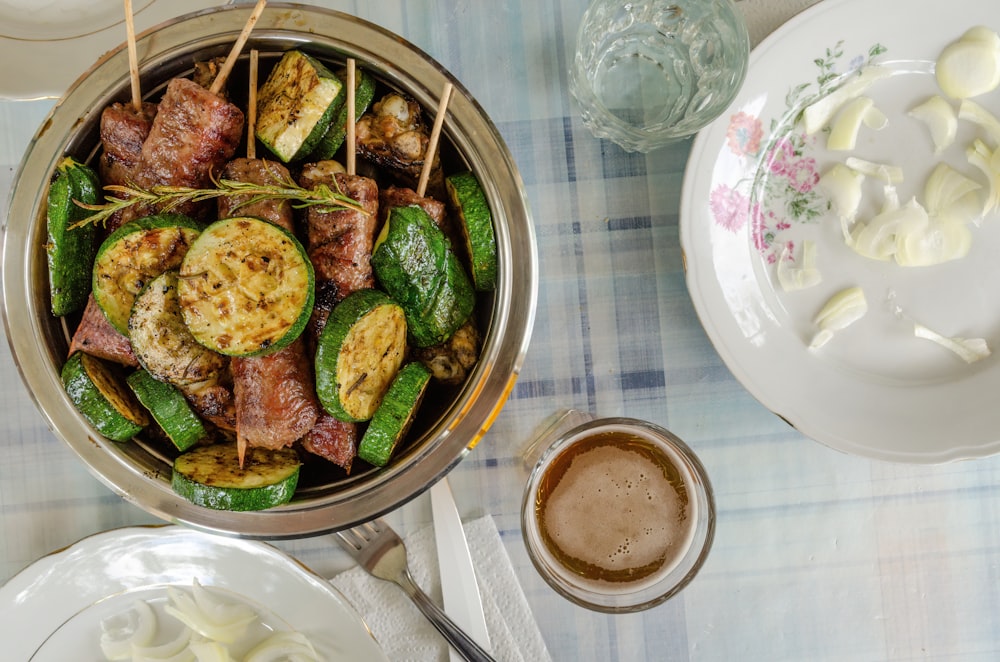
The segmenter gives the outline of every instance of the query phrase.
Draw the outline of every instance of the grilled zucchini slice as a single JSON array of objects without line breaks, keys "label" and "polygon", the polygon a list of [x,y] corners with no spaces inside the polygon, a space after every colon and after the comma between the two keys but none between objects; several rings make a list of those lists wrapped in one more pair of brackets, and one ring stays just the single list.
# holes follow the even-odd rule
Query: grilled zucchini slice
[{"label": "grilled zucchini slice", "polygon": [[320,62],[298,50],[292,50],[285,53],[258,92],[256,136],[266,147],[285,163],[303,158],[312,152],[327,131],[335,114],[343,105],[346,94],[343,82]]},{"label": "grilled zucchini slice", "polygon": [[109,439],[119,442],[127,441],[144,429],[150,423],[145,411],[122,381],[117,373],[99,359],[82,352],[74,352],[61,369],[61,378],[65,389],[71,401],[97,431]]},{"label": "grilled zucchini slice", "polygon": [[384,467],[389,461],[394,451],[409,429],[422,401],[430,381],[431,373],[421,362],[410,362],[400,369],[371,420],[358,447],[358,457],[375,466]]},{"label": "grilled zucchini slice", "polygon": [[148,282],[165,271],[176,268],[199,233],[199,225],[192,219],[178,214],[162,214],[143,218],[124,224],[104,240],[98,250],[93,269],[93,294],[98,304],[113,327],[124,335],[128,335],[128,321],[135,298]]},{"label": "grilled zucchini slice", "polygon": [[288,345],[299,336],[309,320],[314,300],[315,279],[312,265],[304,248],[291,233],[264,220],[252,217],[234,217],[217,221],[206,228],[192,245],[179,268],[178,291],[182,315],[186,325],[197,342],[216,352],[232,356],[261,355]]},{"label": "grilled zucchini slice", "polygon": [[497,268],[497,251],[490,209],[484,193],[477,178],[470,171],[449,176],[445,180],[446,188],[452,207],[456,214],[469,262],[470,272],[475,289],[479,291],[492,291],[496,288]]},{"label": "grilled zucchini slice", "polygon": [[452,250],[446,237],[430,216],[417,205],[392,208],[376,243],[371,261],[375,275],[388,294],[403,307],[410,336],[417,347],[426,347],[444,342],[468,319],[475,305],[475,293],[469,278]]},{"label": "grilled zucchini slice", "polygon": [[235,511],[254,511],[267,509],[289,502],[297,486],[301,463],[296,452],[289,448],[274,450],[255,448],[246,456],[243,467],[240,466],[236,444],[229,442],[197,447],[182,454],[174,461],[171,484],[174,491],[195,504],[211,509]]},{"label": "grilled zucchini slice", "polygon": [[128,323],[129,335],[133,350],[140,364],[156,379],[181,387],[204,382],[225,369],[228,359],[196,342],[183,319],[178,292],[178,274],[176,270],[170,270],[152,279],[136,297]]},{"label": "grilled zucchini slice", "polygon": [[[343,144],[347,133],[348,108],[345,91],[345,100],[331,122],[329,127],[310,156],[310,160],[320,161],[332,159]],[[373,77],[359,67],[355,72],[355,122],[367,111],[372,102],[375,91],[375,82]],[[347,73],[346,70],[337,73],[346,88]]]},{"label": "grilled zucchini slice", "polygon": [[315,359],[317,394],[322,405],[329,414],[342,421],[355,422],[367,421],[373,416],[405,356],[407,327],[404,310],[384,293],[377,290],[359,290],[349,295],[333,309],[319,338]]},{"label": "grilled zucchini slice", "polygon": [[101,196],[99,179],[93,170],[67,156],[58,164],[55,177],[49,187],[47,198],[47,241],[46,248],[50,289],[51,308],[53,315],[60,317],[81,310],[87,303],[91,289],[91,272],[97,245],[96,228],[91,224],[72,227],[91,213],[76,203],[97,204]]},{"label": "grilled zucchini slice", "polygon": [[126,382],[142,405],[148,410],[153,418],[178,450],[185,451],[207,436],[207,431],[202,421],[194,412],[183,394],[173,385],[157,380],[146,370],[140,369],[128,376]]}]

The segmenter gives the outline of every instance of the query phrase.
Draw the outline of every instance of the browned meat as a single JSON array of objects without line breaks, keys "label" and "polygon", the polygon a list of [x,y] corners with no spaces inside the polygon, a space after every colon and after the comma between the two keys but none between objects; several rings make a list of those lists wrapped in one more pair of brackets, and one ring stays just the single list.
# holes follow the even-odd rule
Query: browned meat
[{"label": "browned meat", "polygon": [[412,189],[391,186],[383,188],[380,192],[380,211],[382,223],[388,215],[389,210],[395,207],[399,207],[415,205],[422,207],[441,229],[447,232],[447,226],[446,207],[444,203],[433,198],[420,196]]},{"label": "browned meat", "polygon": [[302,440],[302,445],[305,450],[328,460],[350,472],[357,449],[357,425],[353,423],[342,422],[323,412],[315,425]]},{"label": "browned meat", "polygon": [[[134,173],[134,183],[145,189],[160,185],[201,188],[210,186],[213,173],[218,173],[233,156],[241,140],[244,121],[243,111],[189,79],[175,78],[169,82],[147,138],[143,144],[140,159]],[[149,214],[151,210],[142,205],[135,205],[125,210],[124,221]],[[191,205],[174,210],[180,213],[197,215],[199,209]]]},{"label": "browned meat", "polygon": [[[421,108],[415,100],[396,93],[390,93],[374,104],[371,110],[360,118],[356,126],[356,145],[358,155],[392,172],[400,182],[407,186],[416,187],[422,170],[429,142],[429,132],[422,118]],[[443,197],[443,176],[439,156],[435,152],[427,189],[434,197]]]},{"label": "browned meat", "polygon": [[104,109],[100,122],[100,133],[103,150],[99,163],[100,176],[104,185],[127,184],[140,160],[142,146],[151,129],[157,110],[157,105],[146,101],[138,112],[131,103],[114,103]]},{"label": "browned meat", "polygon": [[378,189],[375,181],[363,177],[331,172],[317,165],[306,165],[300,176],[300,185],[306,188],[313,188],[321,183],[339,187],[341,192],[359,202],[367,213],[350,210],[324,211],[315,207],[308,209],[306,220],[306,247],[315,270],[316,286],[316,301],[310,329],[313,334],[318,335],[332,307],[353,291],[374,287],[374,278],[370,262],[378,213]]},{"label": "browned meat", "polygon": [[128,339],[114,328],[107,319],[92,295],[91,295],[82,315],[81,320],[71,340],[69,354],[79,350],[94,356],[112,361],[133,368],[139,364]]},{"label": "browned meat", "polygon": [[[218,218],[225,218],[235,216],[252,216],[265,219],[291,232],[294,231],[293,209],[287,200],[263,200],[250,203],[251,196],[246,195],[220,197],[218,201]],[[263,185],[281,185],[292,180],[288,170],[283,164],[275,161],[260,159],[237,158],[227,164],[220,178]]]},{"label": "browned meat", "polygon": [[200,383],[184,385],[178,387],[198,414],[218,427],[223,430],[234,431],[236,427],[236,414],[232,386],[229,382],[230,376],[228,368],[224,373],[220,373],[209,380]]},{"label": "browned meat", "polygon": [[312,429],[320,414],[320,406],[316,395],[310,360],[306,352],[304,341],[300,338],[284,349],[266,356],[232,360],[238,443],[255,447],[279,448],[291,445]]}]

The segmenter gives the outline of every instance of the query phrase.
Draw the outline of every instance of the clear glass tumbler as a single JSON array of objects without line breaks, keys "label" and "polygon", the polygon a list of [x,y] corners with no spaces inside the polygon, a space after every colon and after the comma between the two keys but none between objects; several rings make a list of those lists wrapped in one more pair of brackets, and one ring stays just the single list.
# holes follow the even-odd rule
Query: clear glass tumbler
[{"label": "clear glass tumbler", "polygon": [[579,29],[575,56],[570,73],[570,91],[580,104],[582,120],[596,137],[610,139],[628,151],[646,152],[692,135],[718,117],[736,96],[746,75],[749,53],[749,37],[744,18],[732,0],[595,0],[584,13]]}]

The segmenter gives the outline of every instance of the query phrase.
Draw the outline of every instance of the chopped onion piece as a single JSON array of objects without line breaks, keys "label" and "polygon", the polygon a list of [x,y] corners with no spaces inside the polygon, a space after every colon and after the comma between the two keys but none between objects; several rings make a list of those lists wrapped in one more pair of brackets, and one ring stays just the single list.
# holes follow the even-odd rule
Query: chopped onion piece
[{"label": "chopped onion piece", "polygon": [[953,143],[956,137],[958,124],[956,112],[951,104],[939,95],[935,95],[910,110],[908,114],[921,121],[927,126],[934,146],[935,154],[940,154]]},{"label": "chopped onion piece", "polygon": [[856,216],[863,196],[862,185],[865,178],[864,174],[852,169],[841,163],[836,163],[827,170],[820,178],[816,186],[817,191],[828,200],[832,211],[843,221],[852,222]]},{"label": "chopped onion piece", "polygon": [[244,659],[244,662],[320,662],[318,655],[308,639],[300,633],[291,631],[280,631],[273,634],[253,648]]},{"label": "chopped onion piece", "polygon": [[209,641],[200,641],[198,642],[192,642],[189,647],[197,662],[235,662],[227,647],[223,644],[219,642]]},{"label": "chopped onion piece", "polygon": [[975,220],[983,210],[978,191],[983,188],[979,183],[961,173],[945,162],[939,162],[924,185],[924,201],[929,215],[948,221],[961,222]]},{"label": "chopped onion piece", "polygon": [[182,628],[181,632],[171,641],[155,646],[132,646],[132,662],[196,662],[195,656],[189,648],[192,634],[191,630],[187,628]]},{"label": "chopped onion piece", "polygon": [[886,209],[865,223],[858,223],[853,231],[850,246],[858,254],[868,258],[886,261],[893,258],[898,249],[900,235],[925,231],[929,221],[927,212],[915,199],[911,199],[907,204],[900,206],[888,204]]},{"label": "chopped onion piece", "polygon": [[[834,121],[827,139],[827,148],[834,151],[847,151],[855,149],[860,128],[863,122],[870,126],[881,128],[887,123],[887,117],[874,107],[874,102],[869,96],[859,96],[845,104]],[[873,119],[866,121],[870,114]]]},{"label": "chopped onion piece", "polygon": [[822,276],[816,265],[816,246],[814,241],[804,239],[800,266],[791,266],[793,261],[787,244],[783,249],[778,261],[777,270],[777,278],[783,290],[787,292],[809,288],[819,284],[822,280]]},{"label": "chopped onion piece", "polygon": [[165,611],[179,620],[197,633],[207,638],[224,643],[233,643],[243,635],[249,625],[257,619],[257,613],[247,605],[239,603],[226,604],[213,599],[204,588],[195,581],[193,596],[175,587],[168,587],[167,590],[171,603],[164,607]]},{"label": "chopped onion piece", "polygon": [[135,600],[126,612],[101,620],[101,630],[100,645],[103,653],[108,660],[130,660],[133,646],[145,646],[151,643],[155,637],[158,625],[155,612],[147,602],[139,600]]},{"label": "chopped onion piece", "polygon": [[809,345],[810,349],[818,349],[827,343],[833,336],[835,332],[845,328],[864,316],[867,311],[867,304],[863,290],[859,287],[852,287],[843,290],[832,296],[824,305],[814,319],[814,323],[818,326],[819,330],[814,336]]},{"label": "chopped onion piece", "polygon": [[995,115],[979,104],[966,98],[960,103],[958,113],[958,118],[964,120],[972,122],[986,130],[995,145],[1000,145],[1000,121]]},{"label": "chopped onion piece", "polygon": [[887,164],[878,163],[855,157],[848,157],[845,162],[846,166],[862,174],[876,178],[891,184],[897,184],[903,182],[903,171],[900,167]]},{"label": "chopped onion piece", "polygon": [[946,337],[918,323],[914,323],[914,335],[919,338],[930,340],[950,350],[966,362],[970,364],[983,358],[990,356],[991,352],[985,340],[981,338]]},{"label": "chopped onion piece", "polygon": [[854,73],[848,73],[846,82],[828,94],[805,108],[803,112],[804,131],[810,135],[823,128],[845,103],[863,94],[872,83],[891,74],[889,70],[878,66],[867,66]]},{"label": "chopped onion piece", "polygon": [[896,249],[894,255],[897,265],[910,267],[930,266],[963,258],[967,255],[971,247],[972,235],[966,223],[947,221],[936,218],[930,218],[922,227],[912,228],[896,234]]},{"label": "chopped onion piece", "polygon": [[999,151],[992,151],[982,140],[976,139],[966,150],[967,158],[970,164],[974,166],[982,172],[987,181],[989,190],[984,202],[982,212],[985,215],[1000,205],[1000,171],[997,167],[998,155]]},{"label": "chopped onion piece", "polygon": [[953,98],[964,99],[981,95],[992,91],[1000,85],[1000,39],[995,38],[996,32],[990,37],[988,28],[980,26],[968,31],[959,39],[947,45],[938,57],[935,64],[935,74],[938,83],[944,93]]}]

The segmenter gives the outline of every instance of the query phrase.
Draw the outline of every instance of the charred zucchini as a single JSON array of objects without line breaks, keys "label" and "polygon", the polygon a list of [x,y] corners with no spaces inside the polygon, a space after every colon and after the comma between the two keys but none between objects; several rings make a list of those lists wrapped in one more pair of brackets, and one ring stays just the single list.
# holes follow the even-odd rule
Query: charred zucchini
[{"label": "charred zucchini", "polygon": [[[347,133],[348,107],[345,94],[345,102],[340,108],[331,122],[327,130],[310,156],[310,160],[320,161],[332,159],[343,144]],[[375,82],[372,76],[359,68],[355,72],[355,121],[365,113],[373,100],[375,89]],[[347,73],[344,71],[337,74],[346,85]]]},{"label": "charred zucchini", "polygon": [[485,196],[476,177],[470,171],[446,177],[445,184],[452,207],[456,214],[469,262],[470,272],[475,289],[479,291],[491,291],[495,289],[497,274],[497,253],[490,209]]},{"label": "charred zucchini", "polygon": [[192,243],[199,233],[199,226],[195,221],[183,215],[165,214],[138,219],[125,224],[107,237],[98,250],[93,269],[93,291],[95,299],[112,326],[122,334],[128,335],[128,321],[135,298],[148,282],[165,271],[177,268]]},{"label": "charred zucchini", "polygon": [[256,136],[266,147],[285,163],[303,158],[312,152],[327,131],[334,116],[343,104],[346,95],[343,82],[320,62],[298,50],[292,50],[285,53],[258,92]]},{"label": "charred zucchini", "polygon": [[406,348],[406,323],[403,309],[379,290],[359,290],[349,295],[333,309],[319,338],[315,359],[317,395],[325,410],[339,420],[351,422],[368,421],[374,413],[403,361]]},{"label": "charred zucchini", "polygon": [[298,337],[307,324],[313,307],[315,282],[313,267],[303,247],[292,234],[275,225],[254,217],[234,217],[218,221],[207,227],[193,244],[181,264],[178,281],[178,292],[182,314],[186,325],[197,342],[216,352],[232,356],[260,355],[286,346]]},{"label": "charred zucchini", "polygon": [[82,352],[72,354],[62,368],[61,377],[65,389],[71,401],[97,431],[109,439],[120,442],[129,440],[147,426],[150,421],[142,407],[116,373],[99,359]]},{"label": "charred zucchini", "polygon": [[207,432],[201,420],[194,412],[183,394],[174,386],[156,379],[143,368],[128,376],[126,382],[141,403],[150,413],[153,418],[178,450],[185,451],[207,436]]},{"label": "charred zucchini", "polygon": [[407,364],[398,372],[375,413],[358,446],[358,457],[375,466],[386,466],[395,449],[407,433],[425,394],[431,375],[427,368],[418,361]]},{"label": "charred zucchini", "polygon": [[245,511],[263,510],[288,502],[292,497],[298,482],[300,462],[296,452],[289,448],[274,450],[255,448],[249,452],[241,468],[235,443],[220,443],[195,448],[184,453],[175,460],[172,473],[172,488],[179,495],[198,505],[218,510]]},{"label": "charred zucchini", "polygon": [[156,379],[181,387],[204,382],[225,368],[228,359],[196,342],[183,319],[178,292],[178,271],[170,270],[154,278],[136,297],[128,323],[129,335],[133,350],[140,364]]},{"label": "charred zucchini", "polygon": [[425,347],[438,344],[449,338],[469,317],[475,305],[475,293],[467,275],[442,231],[424,210],[417,206],[392,208],[375,245],[371,262],[376,277],[391,297],[403,307],[409,332],[416,346]]},{"label": "charred zucchini", "polygon": [[91,213],[76,203],[97,204],[101,198],[99,178],[92,169],[70,157],[66,157],[58,164],[54,180],[50,184],[47,196],[47,241],[46,248],[50,289],[51,309],[53,314],[60,317],[80,310],[86,305],[91,289],[91,272],[97,244],[95,227],[91,224],[72,227]]}]

